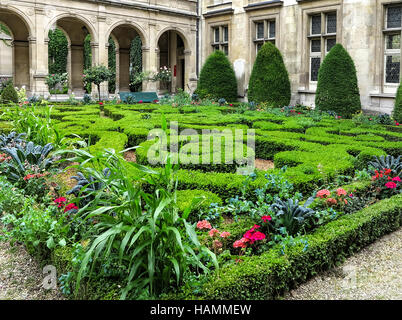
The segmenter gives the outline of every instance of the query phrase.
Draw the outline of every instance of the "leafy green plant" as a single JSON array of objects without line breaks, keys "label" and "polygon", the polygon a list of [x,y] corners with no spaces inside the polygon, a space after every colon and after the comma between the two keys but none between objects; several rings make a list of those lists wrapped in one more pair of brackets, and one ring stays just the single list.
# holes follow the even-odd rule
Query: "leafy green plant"
[{"label": "leafy green plant", "polygon": [[303,206],[300,206],[298,200],[289,199],[285,201],[278,199],[276,201],[271,207],[271,209],[274,213],[273,221],[276,228],[277,229],[284,227],[289,235],[297,235],[302,229],[305,224],[309,222],[309,219],[314,215],[314,210],[307,207],[314,201],[314,197],[312,197],[307,200]]},{"label": "leafy green plant", "polygon": [[6,110],[7,117],[11,120],[13,130],[19,133],[26,133],[26,139],[40,145],[45,145],[51,142],[56,149],[66,147],[67,140],[64,135],[54,127],[51,116],[52,112],[52,107],[37,108],[34,106],[21,108],[17,106],[15,108]]},{"label": "leafy green plant", "polygon": [[24,243],[30,253],[45,260],[50,256],[50,250],[58,246],[65,246],[68,240],[69,224],[65,222],[67,214],[58,214],[56,206],[51,206],[35,208],[33,198],[25,198],[26,200],[23,208],[19,215],[9,214],[5,215],[1,220],[2,224],[10,227],[4,230],[5,238],[12,243],[18,241]]},{"label": "leafy green plant", "polygon": [[3,164],[8,179],[13,182],[17,182],[26,177],[28,171],[36,173],[49,169],[53,163],[54,159],[48,156],[53,149],[53,145],[49,143],[43,147],[39,145],[35,145],[32,141],[23,146],[18,144],[14,147],[5,147],[0,149],[2,151],[8,154],[12,159],[11,161],[5,162]]},{"label": "leafy green plant", "polygon": [[291,90],[289,76],[280,52],[271,42],[266,42],[258,52],[249,81],[248,99],[257,103],[264,102],[275,107],[280,107],[287,106],[290,102],[291,94]]},{"label": "leafy green plant", "polygon": [[48,47],[49,69],[49,74],[63,74],[67,72],[68,47],[68,41],[66,36],[61,29],[57,28],[53,30],[49,30],[48,39],[49,37]]},{"label": "leafy green plant", "polygon": [[142,82],[147,78],[141,76],[143,68],[142,45],[142,41],[140,36],[136,36],[132,41],[130,47],[130,91],[137,92],[142,90]]},{"label": "leafy green plant", "polygon": [[18,133],[14,131],[7,135],[5,134],[1,134],[0,137],[0,148],[9,147],[15,147],[17,144],[20,145],[26,142],[25,141],[24,137],[27,135],[24,133]]},{"label": "leafy green plant", "polygon": [[53,74],[49,74],[46,78],[46,84],[48,85],[50,92],[55,91],[56,87],[58,86],[65,87],[68,83],[68,73],[57,73]]},{"label": "leafy green plant", "polygon": [[376,170],[391,169],[392,173],[398,175],[402,175],[402,156],[395,157],[390,155],[386,155],[388,156],[379,156],[381,157],[374,156],[374,160],[369,162],[368,165],[373,167]]},{"label": "leafy green plant", "polygon": [[[122,298],[131,297],[138,297],[144,294],[154,296],[166,290],[171,286],[180,284],[185,270],[190,267],[190,257],[194,258],[196,262],[195,268],[200,268],[205,272],[209,272],[197,257],[196,252],[207,252],[216,263],[215,255],[199,243],[193,226],[185,221],[189,213],[187,208],[180,218],[175,201],[176,183],[174,177],[175,168],[168,162],[164,170],[157,172],[133,163],[127,163],[147,174],[144,181],[152,191],[148,193],[141,189],[138,185],[134,185],[128,175],[124,160],[112,150],[105,150],[102,154],[92,155],[82,150],[69,151],[76,156],[69,161],[77,161],[81,163],[80,170],[85,175],[95,175],[101,189],[88,193],[95,196],[94,200],[78,211],[77,215],[85,216],[85,220],[94,219],[98,221],[94,228],[94,236],[77,275],[76,291],[80,286],[81,280],[85,277],[90,277],[95,268],[107,261],[116,261],[128,270],[124,279],[126,286],[122,293]],[[100,170],[103,165],[110,169],[110,174],[105,176]],[[91,271],[85,271],[90,264]]]},{"label": "leafy green plant", "polygon": [[[93,193],[99,190],[102,190],[104,186],[103,187],[102,181],[99,181],[98,178],[92,175],[88,175],[86,178],[82,172],[78,172],[76,176],[70,177],[78,182],[73,188],[66,192],[67,196],[68,195],[72,194],[80,198],[80,206],[83,207],[87,204],[94,199]],[[103,178],[107,178],[111,173],[109,168],[105,168],[102,172]]]}]

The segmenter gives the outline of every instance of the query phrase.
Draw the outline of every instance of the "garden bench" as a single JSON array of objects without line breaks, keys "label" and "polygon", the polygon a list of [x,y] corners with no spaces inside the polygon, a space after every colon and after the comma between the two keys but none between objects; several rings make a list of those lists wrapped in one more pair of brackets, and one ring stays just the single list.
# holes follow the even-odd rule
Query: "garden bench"
[{"label": "garden bench", "polygon": [[130,97],[137,102],[141,101],[145,103],[148,103],[158,100],[158,96],[156,92],[120,92],[119,95],[120,95],[120,99],[124,102],[127,102],[127,98]]}]

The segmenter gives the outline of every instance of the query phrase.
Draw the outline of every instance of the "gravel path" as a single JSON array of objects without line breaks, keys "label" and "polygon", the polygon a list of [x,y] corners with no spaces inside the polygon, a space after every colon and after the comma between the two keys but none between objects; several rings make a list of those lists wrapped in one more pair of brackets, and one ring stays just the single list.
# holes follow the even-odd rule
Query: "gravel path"
[{"label": "gravel path", "polygon": [[41,269],[38,264],[26,251],[23,245],[10,246],[8,243],[0,242],[0,300],[63,300],[62,294],[57,290],[46,290],[42,287],[42,283],[44,276]]},{"label": "gravel path", "polygon": [[344,264],[341,266],[317,276],[286,295],[284,299],[291,300],[384,300],[398,300],[402,299],[402,229],[399,230],[382,238],[346,260]]}]

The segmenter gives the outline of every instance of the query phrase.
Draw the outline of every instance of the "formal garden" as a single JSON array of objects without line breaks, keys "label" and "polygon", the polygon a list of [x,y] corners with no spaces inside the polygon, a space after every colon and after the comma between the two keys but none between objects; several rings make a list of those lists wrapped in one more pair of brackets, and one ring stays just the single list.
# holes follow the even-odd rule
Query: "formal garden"
[{"label": "formal garden", "polygon": [[[27,98],[23,88],[15,89],[11,82],[3,86],[0,125],[0,206],[2,230],[0,240],[24,244],[30,254],[42,265],[56,266],[59,287],[64,297],[72,299],[276,299],[313,276],[336,265],[384,235],[398,229],[402,223],[402,126],[402,91],[398,92],[394,113],[375,115],[362,113],[354,63],[341,44],[333,47],[320,67],[315,109],[300,105],[290,106],[290,81],[280,52],[269,42],[259,51],[249,83],[248,102],[237,102],[237,85],[233,69],[225,54],[217,50],[206,60],[200,75],[197,90],[192,94],[180,91],[173,95],[162,96],[149,103],[131,98],[96,101],[88,94],[80,101],[71,96],[68,101],[53,103],[42,97]],[[111,79],[113,72],[105,66],[87,67],[83,76],[94,88]],[[229,140],[241,146],[243,151],[234,163],[210,162],[216,157],[222,161],[234,151],[226,145]],[[151,163],[148,156],[155,144],[164,139],[170,143],[168,148],[156,154],[159,161]],[[210,144],[213,134],[204,139],[206,130],[234,133],[225,137],[215,133],[218,143]],[[247,133],[253,129],[255,148],[249,150]],[[255,159],[255,170],[242,170],[250,158]],[[164,135],[152,135],[156,128]],[[142,74],[139,82],[148,80]],[[174,132],[181,136],[174,141]]]}]

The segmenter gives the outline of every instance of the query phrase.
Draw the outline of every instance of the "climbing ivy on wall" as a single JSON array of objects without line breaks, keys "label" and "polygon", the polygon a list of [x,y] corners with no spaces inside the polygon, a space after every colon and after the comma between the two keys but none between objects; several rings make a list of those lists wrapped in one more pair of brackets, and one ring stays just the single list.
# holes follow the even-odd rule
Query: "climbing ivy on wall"
[{"label": "climbing ivy on wall", "polygon": [[114,93],[116,89],[116,45],[114,41],[111,37],[109,37],[108,56],[108,67],[110,71],[111,71],[113,75],[111,81],[110,79],[108,85],[109,93]]},{"label": "climbing ivy on wall", "polygon": [[53,30],[50,30],[48,35],[49,39],[48,50],[48,57],[49,61],[48,65],[49,69],[49,74],[60,74],[68,72],[67,71],[68,42],[67,38],[61,30],[57,28]]},{"label": "climbing ivy on wall", "polygon": [[[140,37],[136,36],[132,41],[131,43],[130,52],[130,82],[132,82],[135,74],[139,72],[142,72],[142,42]],[[142,84],[137,84],[139,85],[131,86],[130,84],[130,90],[134,92],[141,91],[142,91]]]},{"label": "climbing ivy on wall", "polygon": [[[85,37],[84,42],[84,51],[83,49],[84,57],[84,71],[92,66],[92,56],[91,39],[91,35],[89,34]],[[89,82],[85,87],[85,89],[87,93],[91,93],[91,85]]]}]

